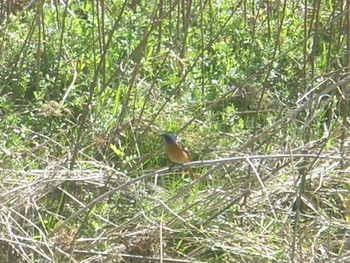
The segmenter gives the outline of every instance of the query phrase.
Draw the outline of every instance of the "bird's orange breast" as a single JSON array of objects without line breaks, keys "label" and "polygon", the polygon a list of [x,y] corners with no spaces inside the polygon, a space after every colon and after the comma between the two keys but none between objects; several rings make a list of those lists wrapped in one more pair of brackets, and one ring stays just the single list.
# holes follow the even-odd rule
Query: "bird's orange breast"
[{"label": "bird's orange breast", "polygon": [[166,144],[166,154],[171,161],[175,163],[184,163],[192,161],[189,155],[189,154],[176,143],[170,143]]}]

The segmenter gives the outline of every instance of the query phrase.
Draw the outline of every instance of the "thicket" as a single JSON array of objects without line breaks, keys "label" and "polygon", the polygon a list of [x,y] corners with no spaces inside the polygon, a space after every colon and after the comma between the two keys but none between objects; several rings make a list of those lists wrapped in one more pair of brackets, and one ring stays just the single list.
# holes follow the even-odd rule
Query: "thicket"
[{"label": "thicket", "polygon": [[[350,262],[349,243],[350,209],[349,126],[350,6],[348,1],[270,1],[244,0],[240,1],[186,0],[165,1],[75,0],[60,1],[56,0],[1,0],[0,8],[0,262],[7,262],[204,262]],[[191,181],[183,166],[169,167],[172,163],[165,157],[161,135],[165,131],[177,132],[191,152],[197,180]]]}]

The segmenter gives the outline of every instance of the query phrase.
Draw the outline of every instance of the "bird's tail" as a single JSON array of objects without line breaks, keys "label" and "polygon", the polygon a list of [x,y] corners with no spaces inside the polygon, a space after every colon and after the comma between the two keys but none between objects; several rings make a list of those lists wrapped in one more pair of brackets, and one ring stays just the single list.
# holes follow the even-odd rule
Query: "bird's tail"
[{"label": "bird's tail", "polygon": [[196,179],[192,169],[192,167],[188,167],[188,171],[192,180],[195,180]]}]

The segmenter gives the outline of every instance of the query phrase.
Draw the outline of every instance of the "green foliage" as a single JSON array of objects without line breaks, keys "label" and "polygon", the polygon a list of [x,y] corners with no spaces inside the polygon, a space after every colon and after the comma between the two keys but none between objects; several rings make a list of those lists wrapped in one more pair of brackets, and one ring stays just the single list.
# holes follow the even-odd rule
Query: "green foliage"
[{"label": "green foliage", "polygon": [[[327,260],[335,260],[334,256],[340,249],[337,240],[330,240],[341,231],[342,220],[349,221],[348,182],[340,180],[339,171],[347,172],[348,118],[349,109],[347,72],[350,62],[347,54],[349,33],[345,9],[337,3],[329,2],[231,1],[71,1],[32,1],[10,6],[11,2],[0,4],[0,153],[1,201],[8,210],[0,213],[0,222],[8,224],[8,215],[24,223],[12,233],[25,235],[21,242],[34,238],[26,247],[31,248],[43,240],[62,245],[61,250],[47,252],[51,245],[24,251],[22,247],[13,249],[13,243],[0,249],[0,261],[11,261],[12,252],[24,261],[39,262],[42,257],[62,262],[70,255],[80,262],[89,255],[79,254],[78,250],[107,252],[116,257],[120,254],[156,257],[160,252],[159,240],[163,238],[163,253],[170,257],[211,262],[243,262],[323,261],[322,253],[311,251],[310,247],[330,248]],[[195,174],[202,179],[192,184],[185,170],[180,167],[138,181],[139,177],[171,164],[163,154],[163,143],[160,135],[165,131],[179,132],[195,160],[218,160],[241,155],[243,159],[194,167]],[[47,235],[75,213],[112,189],[118,189],[79,214],[51,239]],[[308,233],[310,240],[303,239],[306,222],[294,216],[294,208],[316,220]],[[248,160],[244,157],[265,153],[275,157]],[[330,221],[338,221],[326,234],[318,232]],[[81,237],[102,237],[92,242],[74,243]],[[314,154],[310,157],[287,158],[294,154]],[[305,255],[299,255],[293,247],[306,250]],[[336,197],[333,193],[338,187],[344,191]],[[297,198],[307,203],[297,207]],[[6,232],[4,243],[13,238]],[[313,179],[321,174],[320,183]],[[302,198],[297,194],[305,187]],[[32,214],[24,218],[22,211]]]}]

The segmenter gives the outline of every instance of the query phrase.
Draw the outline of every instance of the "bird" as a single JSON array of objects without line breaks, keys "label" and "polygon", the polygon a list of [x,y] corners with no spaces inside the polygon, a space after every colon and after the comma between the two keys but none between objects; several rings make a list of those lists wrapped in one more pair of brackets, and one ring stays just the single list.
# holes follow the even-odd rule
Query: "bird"
[{"label": "bird", "polygon": [[[177,139],[177,135],[175,133],[171,132],[166,132],[161,135],[164,139],[165,143],[165,152],[168,158],[174,163],[181,164],[186,163],[191,161],[191,157],[189,152],[187,148],[182,145],[181,142]],[[187,168],[189,173],[192,180],[196,180],[192,169],[190,166]]]}]

